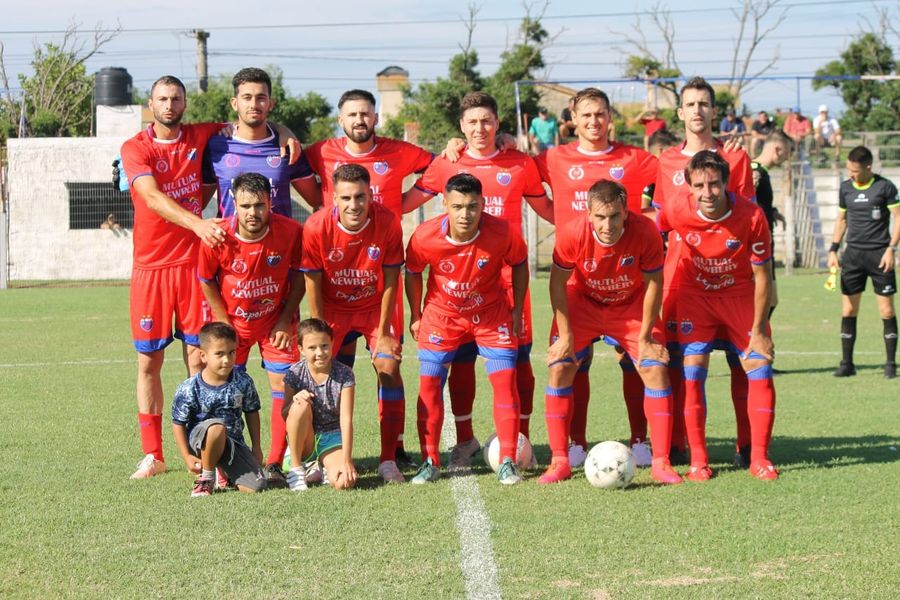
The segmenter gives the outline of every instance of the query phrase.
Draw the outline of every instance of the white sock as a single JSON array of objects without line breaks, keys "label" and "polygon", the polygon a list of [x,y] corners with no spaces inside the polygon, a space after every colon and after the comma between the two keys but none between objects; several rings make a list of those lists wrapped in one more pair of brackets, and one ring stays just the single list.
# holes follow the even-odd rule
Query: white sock
[{"label": "white sock", "polygon": [[215,470],[210,470],[202,469],[201,474],[201,479],[206,479],[211,481],[215,480]]}]

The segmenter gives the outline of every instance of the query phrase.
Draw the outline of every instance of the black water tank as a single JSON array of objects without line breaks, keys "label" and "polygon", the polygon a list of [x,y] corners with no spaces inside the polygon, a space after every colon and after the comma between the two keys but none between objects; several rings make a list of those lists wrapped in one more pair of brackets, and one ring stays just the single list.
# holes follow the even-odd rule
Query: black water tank
[{"label": "black water tank", "polygon": [[105,67],[96,73],[94,90],[95,96],[95,105],[116,106],[124,106],[133,104],[132,90],[133,82],[132,78],[125,68],[117,67]]}]

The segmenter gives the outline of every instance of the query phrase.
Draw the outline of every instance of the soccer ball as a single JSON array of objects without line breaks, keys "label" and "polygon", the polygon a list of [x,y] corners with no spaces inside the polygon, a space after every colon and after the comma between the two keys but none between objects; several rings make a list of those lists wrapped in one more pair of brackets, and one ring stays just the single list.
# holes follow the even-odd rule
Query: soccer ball
[{"label": "soccer ball", "polygon": [[[498,472],[500,465],[499,455],[500,453],[500,442],[495,433],[493,433],[483,442],[483,457],[485,464],[489,465],[494,472]],[[532,457],[532,447],[527,437],[519,433],[516,465],[521,469],[527,469]]]},{"label": "soccer ball", "polygon": [[588,454],[584,466],[585,475],[590,484],[595,487],[604,489],[625,488],[630,484],[635,473],[636,463],[630,448],[618,441],[605,441],[593,447]]}]

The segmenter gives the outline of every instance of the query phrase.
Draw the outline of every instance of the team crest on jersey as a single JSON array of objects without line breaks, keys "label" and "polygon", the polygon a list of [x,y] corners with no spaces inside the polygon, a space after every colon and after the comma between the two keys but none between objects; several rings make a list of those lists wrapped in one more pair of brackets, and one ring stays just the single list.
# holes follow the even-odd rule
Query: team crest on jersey
[{"label": "team crest on jersey", "polygon": [[591,273],[595,272],[598,267],[597,261],[593,258],[587,258],[583,263],[583,268],[586,272]]},{"label": "team crest on jersey", "polygon": [[153,318],[148,316],[144,316],[139,320],[139,325],[142,330],[146,332],[150,332],[153,328],[154,322]]},{"label": "team crest on jersey", "polygon": [[677,170],[673,176],[672,181],[673,185],[678,186],[682,186],[685,182],[685,176],[683,170]]},{"label": "team crest on jersey", "polygon": [[282,258],[279,254],[275,253],[268,255],[266,259],[267,264],[271,267],[276,267],[281,262]]},{"label": "team crest on jersey", "polygon": [[341,262],[344,258],[344,254],[341,248],[332,248],[329,253],[327,257],[330,262]]},{"label": "team crest on jersey", "polygon": [[479,269],[483,269],[487,265],[489,261],[489,257],[483,255],[477,259],[476,264]]},{"label": "team crest on jersey", "polygon": [[192,148],[188,151],[187,155],[187,159],[192,161],[196,160],[197,152],[196,148]]},{"label": "team crest on jersey", "polygon": [[512,176],[510,172],[506,171],[501,171],[497,173],[496,178],[498,183],[504,186],[508,186],[512,180]]},{"label": "team crest on jersey", "polygon": [[367,254],[372,261],[378,260],[381,255],[381,249],[377,245],[373,244],[367,248]]},{"label": "team crest on jersey", "polygon": [[428,334],[429,343],[436,344],[441,344],[443,340],[442,336],[440,336],[437,332],[433,331]]},{"label": "team crest on jersey", "polygon": [[691,320],[687,319],[683,319],[680,323],[680,327],[679,328],[681,333],[687,335],[685,334],[690,334],[693,330],[693,324]]},{"label": "team crest on jersey", "polygon": [[695,232],[688,232],[684,237],[684,241],[688,244],[692,246],[698,246],[701,242],[701,237],[699,233]]},{"label": "team crest on jersey", "polygon": [[270,156],[266,157],[266,162],[269,167],[274,169],[279,167],[282,163],[282,159],[279,155]]},{"label": "team crest on jersey", "polygon": [[223,161],[224,165],[229,168],[235,168],[240,165],[241,160],[239,156],[235,154],[229,153],[224,156]]},{"label": "team crest on jersey", "polygon": [[733,238],[728,238],[725,243],[726,247],[730,250],[737,250],[742,244],[740,240]]},{"label": "team crest on jersey", "polygon": [[622,165],[615,164],[609,168],[609,175],[615,180],[620,180],[624,177],[625,173],[625,169]]},{"label": "team crest on jersey", "polygon": [[446,274],[454,273],[455,267],[454,263],[450,260],[446,260],[439,261],[438,267],[440,271]]},{"label": "team crest on jersey", "polygon": [[568,175],[570,179],[575,180],[581,180],[585,174],[583,168],[577,165],[572,167],[568,171]]},{"label": "team crest on jersey", "polygon": [[155,166],[155,170],[159,173],[167,173],[169,170],[169,164],[163,157],[156,162]]},{"label": "team crest on jersey", "polygon": [[389,164],[385,161],[376,161],[373,165],[373,169],[377,175],[384,175],[389,169]]},{"label": "team crest on jersey", "polygon": [[626,255],[621,258],[620,262],[620,266],[626,267],[632,265],[634,262],[634,256],[632,255]]},{"label": "team crest on jersey", "polygon": [[231,268],[235,273],[239,274],[243,274],[247,272],[248,268],[246,263],[240,258],[235,258],[232,263]]}]

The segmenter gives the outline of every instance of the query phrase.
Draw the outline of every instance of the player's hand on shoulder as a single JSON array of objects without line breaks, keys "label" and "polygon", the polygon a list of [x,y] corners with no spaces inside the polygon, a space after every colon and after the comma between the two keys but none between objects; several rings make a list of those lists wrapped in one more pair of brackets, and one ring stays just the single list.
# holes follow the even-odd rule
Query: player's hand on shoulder
[{"label": "player's hand on shoulder", "polygon": [[453,163],[458,161],[466,147],[466,143],[463,139],[454,137],[449,140],[446,147],[441,153],[441,157],[446,159]]},{"label": "player's hand on shoulder", "polygon": [[300,158],[302,151],[302,146],[297,138],[293,137],[289,137],[284,144],[280,143],[281,155],[282,158],[287,157],[289,165],[294,165]]},{"label": "player's hand on shoulder", "polygon": [[742,141],[742,136],[733,132],[730,135],[730,137],[724,140],[723,150],[726,152],[736,152],[744,149]]},{"label": "player's hand on shoulder", "polygon": [[217,246],[225,240],[225,231],[221,224],[221,220],[217,219],[203,219],[197,221],[193,227],[193,231],[202,242],[211,248]]},{"label": "player's hand on shoulder", "polygon": [[508,150],[513,150],[517,149],[516,137],[509,133],[501,132],[496,137],[496,142],[497,148],[500,152],[504,152]]}]

